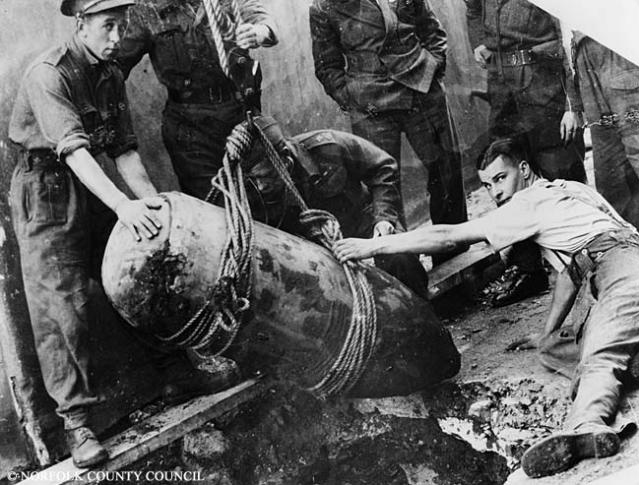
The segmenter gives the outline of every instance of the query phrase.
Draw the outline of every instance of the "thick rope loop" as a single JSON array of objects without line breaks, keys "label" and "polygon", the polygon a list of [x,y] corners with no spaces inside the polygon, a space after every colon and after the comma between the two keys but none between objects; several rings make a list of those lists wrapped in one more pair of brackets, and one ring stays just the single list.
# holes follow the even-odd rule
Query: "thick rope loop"
[{"label": "thick rope loop", "polygon": [[235,127],[227,139],[225,156],[223,158],[223,165],[216,176],[212,179],[212,188],[206,199],[211,199],[216,193],[223,195],[227,228],[227,238],[223,247],[217,281],[209,298],[190,320],[179,331],[168,337],[157,337],[164,341],[183,348],[190,348],[203,357],[219,355],[226,351],[234,340],[239,330],[242,316],[250,307],[249,297],[251,288],[252,272],[251,262],[254,242],[252,217],[245,190],[244,179],[240,161],[248,155],[253,142],[247,123],[241,123]]},{"label": "thick rope loop", "polygon": [[[181,330],[163,340],[178,346],[192,348],[197,354],[219,355],[226,351],[236,337],[239,330],[241,317],[250,307],[249,299],[252,279],[253,223],[245,189],[244,178],[240,162],[248,155],[255,135],[263,144],[268,157],[302,210],[301,222],[307,229],[310,237],[331,251],[335,242],[342,238],[340,225],[333,215],[325,211],[310,209],[297,190],[283,161],[264,133],[252,121],[249,113],[248,122],[236,126],[227,140],[226,149],[222,167],[212,182],[212,188],[206,200],[218,195],[223,195],[227,228],[227,239],[223,248],[217,282],[211,296]],[[351,320],[344,343],[338,355],[318,383],[307,389],[322,398],[348,391],[358,381],[374,351],[378,333],[375,300],[363,266],[359,263],[348,263],[342,265],[353,296],[353,306]]]}]

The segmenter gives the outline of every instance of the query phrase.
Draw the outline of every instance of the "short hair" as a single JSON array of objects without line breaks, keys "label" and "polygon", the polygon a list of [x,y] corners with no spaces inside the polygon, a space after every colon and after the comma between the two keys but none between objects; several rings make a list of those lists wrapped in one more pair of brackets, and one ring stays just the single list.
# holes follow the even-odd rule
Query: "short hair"
[{"label": "short hair", "polygon": [[509,160],[512,164],[517,165],[522,161],[526,161],[534,173],[538,173],[537,167],[531,159],[530,152],[526,138],[522,136],[513,136],[511,137],[498,139],[489,144],[483,152],[478,157],[476,166],[477,170],[485,170],[493,161],[501,156]]}]

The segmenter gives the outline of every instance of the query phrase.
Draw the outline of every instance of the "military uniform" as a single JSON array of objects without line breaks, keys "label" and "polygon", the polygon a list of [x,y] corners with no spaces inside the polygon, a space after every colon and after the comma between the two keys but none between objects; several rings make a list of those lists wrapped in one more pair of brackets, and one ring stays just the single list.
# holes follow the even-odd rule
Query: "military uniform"
[{"label": "military uniform", "polygon": [[[148,53],[158,80],[167,88],[168,100],[163,114],[162,127],[163,140],[169,154],[181,188],[187,194],[204,199],[211,188],[210,181],[220,168],[225,149],[226,139],[233,127],[245,119],[245,108],[239,100],[235,85],[222,71],[208,22],[201,1],[153,0],[139,0],[136,6],[131,9],[129,27],[121,49],[119,60],[126,75]],[[266,45],[270,46],[276,43],[274,22],[263,6],[261,0],[239,0],[242,22],[267,25],[271,31],[271,37]],[[221,2],[228,8],[230,2]]]},{"label": "military uniform", "polygon": [[405,133],[411,145],[429,172],[428,189],[430,193],[431,218],[434,223],[458,223],[467,219],[460,160],[454,146],[445,95],[440,81],[444,73],[446,54],[446,35],[438,21],[424,0],[314,0],[310,8],[310,22],[316,75],[329,95],[350,115],[353,133],[373,142],[396,159],[400,159],[401,133]]},{"label": "military uniform", "polygon": [[488,99],[490,104],[489,137],[494,138],[523,134],[527,136],[534,160],[544,176],[550,179],[560,178],[585,182],[586,178],[583,162],[585,151],[581,129],[573,141],[565,147],[560,134],[560,122],[565,111],[581,112],[582,107],[574,88],[572,72],[564,51],[559,21],[526,0],[465,0],[470,41],[473,49],[484,44],[492,54],[487,63],[488,79]]},{"label": "military uniform", "polygon": [[[331,212],[339,221],[344,237],[356,237],[369,238],[373,236],[373,229],[378,222],[389,221],[397,231],[404,231],[403,214],[398,186],[397,164],[391,156],[368,141],[352,134],[333,130],[319,130],[298,135],[287,140],[294,164],[291,173],[297,188],[309,207]],[[268,161],[263,161],[249,172],[248,178],[258,189],[265,205],[270,224],[280,222],[280,228],[290,233],[303,233],[304,229],[299,226],[299,209],[284,195],[284,186]],[[427,275],[418,258],[410,253],[376,257],[376,265],[397,278],[423,298],[427,298]],[[258,206],[255,214],[263,213]]]},{"label": "military uniform", "polygon": [[91,268],[99,268],[99,254],[91,251],[99,240],[103,243],[114,218],[102,223],[95,219],[111,212],[90,194],[63,162],[66,155],[80,148],[87,148],[94,156],[104,152],[113,158],[138,147],[132,129],[122,73],[114,62],[98,61],[75,36],[65,46],[51,50],[40,57],[27,69],[16,100],[9,129],[10,138],[22,147],[22,156],[13,173],[10,196],[14,228],[19,242],[24,284],[39,359],[46,388],[58,405],[57,412],[64,418],[66,429],[86,425],[86,408],[97,401],[89,385],[88,372],[88,327],[87,314],[88,280]]},{"label": "military uniform", "polygon": [[639,67],[592,39],[576,31],[573,38],[574,46],[574,59],[578,80],[578,85],[587,120],[595,123],[590,128],[593,148],[595,183],[598,190],[626,220],[639,228],[639,125],[636,120],[625,120],[627,113],[639,109]]}]

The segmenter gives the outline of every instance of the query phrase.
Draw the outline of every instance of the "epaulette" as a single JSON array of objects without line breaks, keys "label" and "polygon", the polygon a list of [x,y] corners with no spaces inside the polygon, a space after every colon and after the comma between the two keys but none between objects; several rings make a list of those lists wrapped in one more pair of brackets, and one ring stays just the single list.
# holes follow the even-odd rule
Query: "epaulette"
[{"label": "epaulette", "polygon": [[65,57],[69,50],[67,45],[66,44],[58,46],[51,49],[42,54],[35,62],[41,62],[55,66],[59,65],[62,60]]},{"label": "epaulette", "polygon": [[307,133],[299,135],[295,137],[296,141],[304,145],[309,150],[314,148],[320,146],[337,143],[334,134],[329,130],[318,130]]}]

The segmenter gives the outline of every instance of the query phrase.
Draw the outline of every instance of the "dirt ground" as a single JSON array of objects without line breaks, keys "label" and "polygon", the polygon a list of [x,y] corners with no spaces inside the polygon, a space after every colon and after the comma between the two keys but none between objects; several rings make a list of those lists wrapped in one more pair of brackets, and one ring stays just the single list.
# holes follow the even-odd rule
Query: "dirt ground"
[{"label": "dirt ground", "polygon": [[[584,484],[637,464],[639,455],[639,435],[624,440],[619,454],[611,458],[586,460],[567,472],[553,477],[531,480],[518,468],[521,455],[532,442],[560,428],[569,409],[570,379],[543,368],[535,351],[505,351],[507,344],[543,327],[550,298],[550,292],[504,308],[491,308],[483,295],[466,288],[454,290],[436,305],[437,312],[451,331],[462,356],[462,367],[458,376],[434,389],[404,397],[377,399],[320,401],[293,387],[282,383],[275,385],[267,395],[250,403],[224,419],[213,422],[136,464],[134,468],[142,470],[197,470],[207,485],[462,485],[469,484],[546,485],[571,485]],[[468,195],[470,217],[477,217],[492,207],[485,191],[479,190]],[[621,414],[639,421],[639,389],[630,390],[621,405]]]}]

